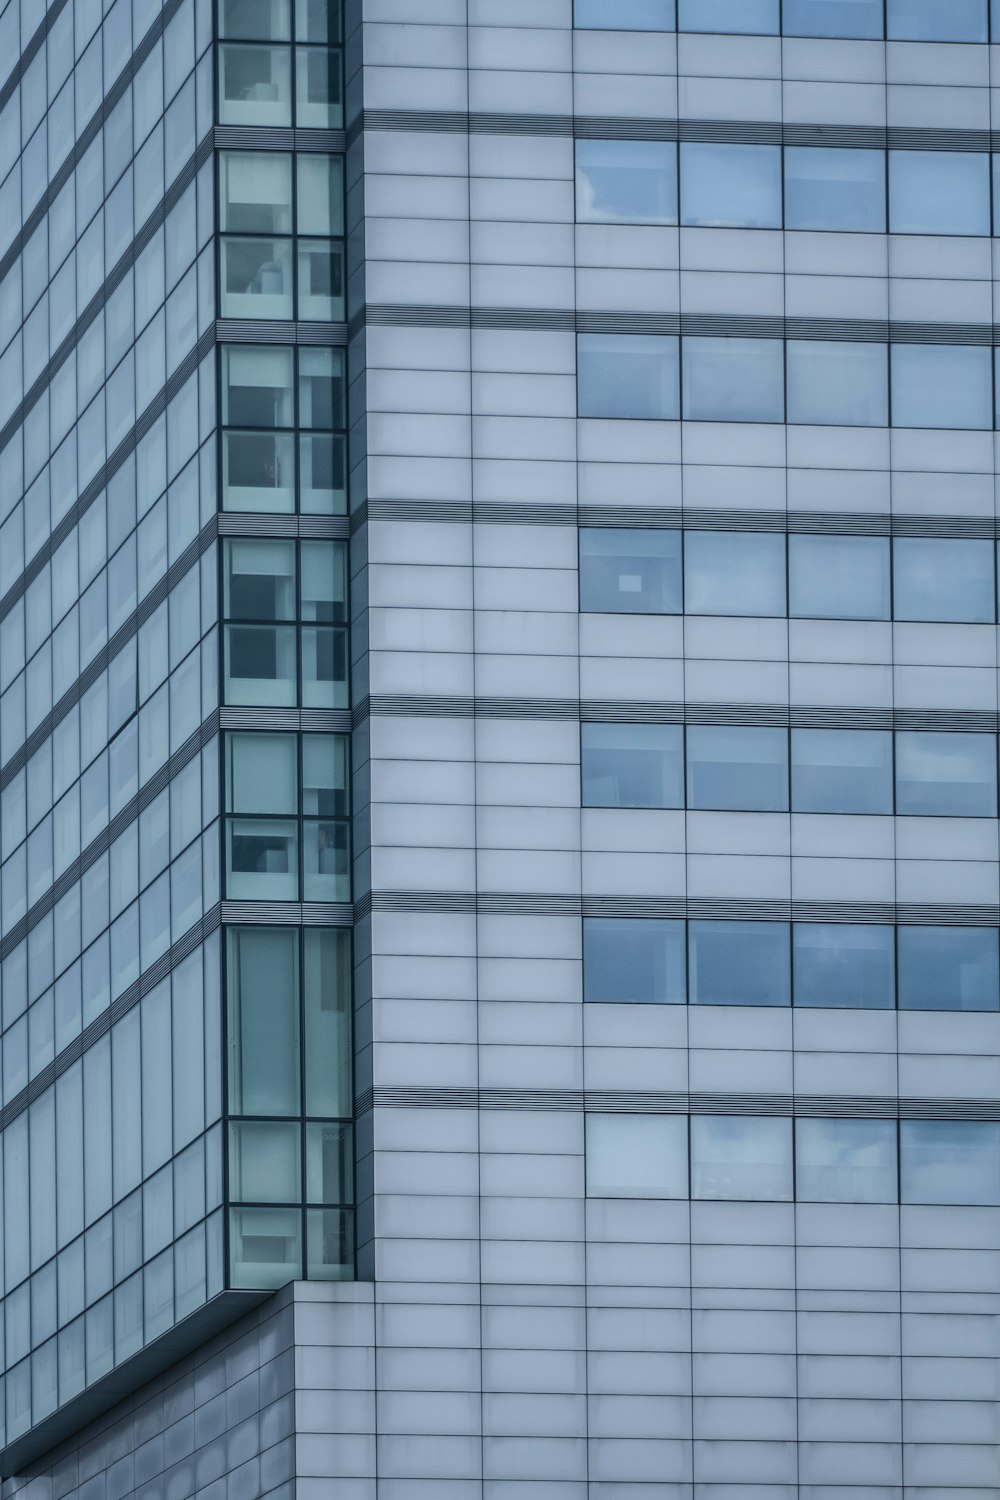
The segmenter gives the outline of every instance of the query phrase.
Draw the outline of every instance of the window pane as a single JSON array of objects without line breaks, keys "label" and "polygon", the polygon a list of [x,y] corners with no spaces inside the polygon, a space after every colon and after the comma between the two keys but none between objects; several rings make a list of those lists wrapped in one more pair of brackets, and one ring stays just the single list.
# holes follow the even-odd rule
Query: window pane
[{"label": "window pane", "polygon": [[230,1108],[237,1114],[262,1115],[291,1115],[299,1109],[298,936],[294,930],[232,927],[227,929],[229,946],[228,969],[229,1020],[228,1027]]},{"label": "window pane", "polygon": [[290,49],[286,46],[251,45],[228,43],[219,46],[219,119],[222,124],[291,126],[291,76]]},{"label": "window pane", "polygon": [[965,42],[982,42],[987,41],[986,0],[887,0],[888,35],[890,39]]},{"label": "window pane", "polygon": [[885,159],[882,151],[827,148],[787,147],[785,151],[785,228],[791,230],[829,230],[885,233]]},{"label": "window pane", "polygon": [[230,1225],[231,1259],[231,1284],[238,1288],[276,1288],[302,1276],[301,1229],[301,1211],[295,1208],[243,1208],[231,1210]]},{"label": "window pane", "polygon": [[268,900],[297,900],[299,895],[298,866],[298,825],[293,821],[242,818],[227,820],[227,871],[226,894],[231,899]]},{"label": "window pane", "polygon": [[897,1199],[897,1138],[896,1121],[844,1119],[798,1119],[796,1123],[796,1197],[802,1201],[864,1203],[895,1203]]},{"label": "window pane", "polygon": [[699,614],[782,616],[786,613],[785,592],[785,537],[775,534],[688,531],[684,537],[685,605],[687,612]]},{"label": "window pane", "polygon": [[965,346],[893,345],[891,350],[892,408],[894,426],[966,429],[989,429],[993,426],[992,363],[989,349]]},{"label": "window pane", "polygon": [[677,146],[671,142],[578,140],[576,144],[576,216],[579,221],[662,224],[671,225],[677,223]]},{"label": "window pane", "polygon": [[689,925],[689,999],[693,1004],[773,1006],[790,1004],[790,974],[789,929],[788,924],[745,921],[691,921]]},{"label": "window pane", "polygon": [[892,739],[890,732],[792,729],[792,809],[798,812],[866,814],[891,814],[893,810]]},{"label": "window pane", "polygon": [[812,36],[838,38],[858,38],[881,39],[883,32],[883,0],[783,0],[783,32],[790,36]]},{"label": "window pane", "polygon": [[726,33],[776,34],[779,30],[779,0],[679,0],[678,30]]},{"label": "window pane", "polygon": [[221,238],[221,291],[223,317],[284,319],[292,317],[292,242],[287,240],[242,236]]},{"label": "window pane", "polygon": [[894,613],[897,620],[993,622],[995,615],[993,544],[987,540],[901,537],[895,539],[893,547],[894,593]]},{"label": "window pane", "polygon": [[586,723],[581,726],[583,805],[587,807],[676,808],[683,807],[683,730],[678,726],[631,724],[613,725]]},{"label": "window pane", "polygon": [[678,377],[678,339],[674,337],[587,334],[578,336],[579,416],[600,418],[677,419],[679,410]]},{"label": "window pane", "polygon": [[334,1280],[351,1279],[354,1274],[354,1215],[349,1209],[308,1209],[307,1217],[308,1278]]},{"label": "window pane", "polygon": [[997,812],[996,768],[996,739],[994,735],[933,732],[899,732],[896,737],[896,810],[899,815],[938,815],[962,817],[995,817]]},{"label": "window pane", "polygon": [[673,30],[675,24],[674,0],[575,0],[574,13],[574,25],[580,29],[627,29],[657,31]]},{"label": "window pane", "polygon": [[352,1095],[351,1004],[351,963],[350,934],[347,930],[327,929],[306,929],[304,957],[305,1071],[307,1114],[334,1116],[350,1116]]},{"label": "window pane", "polygon": [[222,152],[220,156],[220,227],[223,231],[262,234],[292,234],[292,218],[291,155],[267,152]]},{"label": "window pane", "polygon": [[888,619],[890,606],[890,543],[887,537],[866,537],[792,535],[789,539],[789,612],[793,617],[837,619]]},{"label": "window pane", "polygon": [[706,810],[788,811],[788,736],[786,730],[769,728],[690,726],[687,731],[687,808]]},{"label": "window pane", "polygon": [[683,143],[680,148],[681,223],[688,226],[724,226],[758,228],[782,228],[781,148],[776,146],[703,143]]},{"label": "window pane", "polygon": [[219,13],[220,36],[242,38],[254,40],[280,40],[289,38],[289,0],[220,0]]},{"label": "window pane", "polygon": [[794,1003],[798,1006],[837,1008],[893,1008],[895,1004],[894,928],[887,926],[868,926],[841,924],[795,923],[793,929]]},{"label": "window pane", "polygon": [[661,530],[617,530],[600,528],[580,530],[580,609],[587,612],[628,613],[679,613],[682,608],[681,563],[681,535],[679,531]]},{"label": "window pane", "polygon": [[827,343],[816,341],[789,341],[787,345],[788,422],[798,424],[867,426],[888,426],[888,367],[887,346],[882,344]]},{"label": "window pane", "polygon": [[227,539],[224,543],[224,608],[227,619],[246,621],[288,621],[295,619],[295,542],[273,540],[263,541],[240,538]]},{"label": "window pane", "polygon": [[296,1122],[231,1122],[230,1129],[230,1193],[235,1200],[254,1202],[295,1202],[301,1197],[300,1166],[300,1127]]},{"label": "window pane", "polygon": [[350,1203],[353,1198],[353,1149],[351,1126],[325,1122],[307,1125],[306,1154],[306,1198],[309,1203],[330,1204]]},{"label": "window pane", "polygon": [[688,1145],[686,1116],[586,1114],[586,1193],[591,1197],[646,1198],[686,1198],[688,1194]]},{"label": "window pane", "polygon": [[792,1123],[790,1119],[730,1116],[691,1116],[691,1197],[697,1199],[792,1201]]},{"label": "window pane", "polygon": [[995,929],[931,927],[900,927],[898,934],[899,1007],[908,1009],[937,1010],[994,1011],[998,1010],[998,935]]},{"label": "window pane", "polygon": [[222,385],[223,423],[228,426],[251,428],[286,428],[294,425],[292,378],[292,349],[245,348],[226,346],[223,350],[223,376]]},{"label": "window pane", "polygon": [[296,229],[298,233],[331,236],[343,235],[344,229],[343,157],[302,152],[297,158],[298,192]]},{"label": "window pane", "polygon": [[227,812],[286,814],[296,812],[298,796],[297,743],[295,735],[263,734],[232,734],[227,737]]},{"label": "window pane", "polygon": [[903,1203],[934,1204],[995,1204],[1000,1202],[1000,1124],[968,1121],[919,1121],[905,1120],[900,1123],[901,1199]]},{"label": "window pane", "polygon": [[988,235],[990,231],[990,201],[989,158],[985,153],[914,151],[889,151],[889,228],[891,233],[950,235]]},{"label": "window pane", "polygon": [[686,420],[759,422],[782,422],[784,418],[784,347],[781,340],[689,337],[683,340],[683,415]]},{"label": "window pane", "polygon": [[296,125],[313,128],[335,128],[343,125],[343,113],[341,93],[341,61],[339,51],[323,47],[296,47]]},{"label": "window pane", "polygon": [[583,983],[585,1001],[609,1003],[655,1003],[684,1004],[686,999],[685,958],[685,925],[683,921],[630,919],[584,918]]}]

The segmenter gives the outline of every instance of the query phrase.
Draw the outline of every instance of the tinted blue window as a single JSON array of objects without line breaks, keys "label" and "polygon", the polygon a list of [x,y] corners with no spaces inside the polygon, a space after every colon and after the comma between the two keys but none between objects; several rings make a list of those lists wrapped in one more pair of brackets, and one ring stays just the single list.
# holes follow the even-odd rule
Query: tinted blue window
[{"label": "tinted blue window", "polygon": [[586,723],[581,726],[583,802],[588,807],[675,808],[683,806],[683,731],[679,726],[634,724],[612,725]]},{"label": "tinted blue window", "polygon": [[992,362],[990,349],[967,346],[896,345],[891,348],[892,421],[894,426],[963,429],[990,429],[993,424]]},{"label": "tinted blue window", "polygon": [[990,231],[990,188],[989,157],[984,153],[913,151],[889,151],[889,228],[891,233],[950,235],[988,235]]},{"label": "tinted blue window", "polygon": [[584,922],[584,997],[587,1002],[684,1004],[686,999],[685,925],[683,921],[587,918]]},{"label": "tinted blue window", "polygon": [[785,151],[785,228],[791,230],[833,230],[855,232],[884,232],[886,216],[885,191],[885,157],[883,151],[828,148],[787,147]]},{"label": "tinted blue window", "polygon": [[998,934],[996,929],[929,927],[898,928],[898,979],[900,1008],[925,1010],[994,1011],[998,1010]]},{"label": "tinted blue window", "polygon": [[798,1006],[837,1008],[893,1008],[895,1004],[894,928],[887,926],[872,926],[841,924],[798,923],[793,926],[794,1003]]},{"label": "tinted blue window", "polygon": [[698,421],[778,423],[784,421],[784,348],[781,340],[688,337],[683,340],[683,414],[685,419]]},{"label": "tinted blue window", "polygon": [[789,539],[789,611],[793,617],[837,619],[888,619],[890,611],[890,543],[888,537],[870,537],[791,535]]},{"label": "tinted blue window", "polygon": [[927,1121],[905,1120],[900,1122],[901,1200],[905,1203],[994,1204],[1000,1202],[1000,1123],[973,1121]]},{"label": "tinted blue window", "polygon": [[691,921],[689,925],[689,996],[692,1004],[783,1006],[790,1003],[789,929],[787,924],[745,921]]},{"label": "tinted blue window", "polygon": [[951,538],[896,538],[893,545],[894,613],[897,620],[971,622],[993,623],[995,613],[994,584],[994,544],[986,540]]},{"label": "tinted blue window", "polygon": [[625,29],[654,31],[673,30],[675,23],[674,0],[575,0],[574,25],[580,29]]},{"label": "tinted blue window", "polygon": [[771,228],[780,228],[782,222],[781,151],[779,146],[700,143],[682,143],[680,150],[681,182],[681,222],[688,226]]},{"label": "tinted blue window", "polygon": [[962,42],[983,42],[987,41],[987,0],[887,0],[888,35],[890,39]]},{"label": "tinted blue window", "polygon": [[800,1119],[795,1121],[795,1158],[796,1196],[801,1202],[895,1203],[897,1199],[897,1126],[893,1120],[823,1119]]},{"label": "tinted blue window", "polygon": [[675,419],[679,416],[678,366],[678,340],[674,337],[585,334],[578,337],[579,416],[583,417],[610,418]]},{"label": "tinted blue window", "polygon": [[899,732],[896,737],[896,810],[898,814],[969,817],[995,817],[997,812],[996,771],[997,744],[995,735],[944,732]]},{"label": "tinted blue window", "polygon": [[579,221],[670,225],[677,223],[677,148],[675,144],[643,141],[617,141],[581,140],[576,143],[576,214]]},{"label": "tinted blue window", "polygon": [[761,727],[730,727],[690,726],[687,732],[687,805],[689,809],[711,810],[786,811],[788,807],[788,738],[786,730]]},{"label": "tinted blue window", "polygon": [[883,34],[883,0],[784,0],[783,13],[783,30],[786,35],[840,38],[859,38],[880,39]]},{"label": "tinted blue window", "polygon": [[688,531],[684,536],[685,605],[687,612],[698,614],[780,616],[785,615],[785,538],[781,535],[762,533]]},{"label": "tinted blue window", "polygon": [[893,810],[892,736],[888,731],[870,731],[793,729],[791,738],[792,758],[792,809],[799,812],[860,814],[891,814]]},{"label": "tinted blue window", "polygon": [[790,1201],[793,1195],[792,1148],[792,1120],[784,1118],[696,1115],[691,1117],[691,1197],[697,1199],[776,1201]]},{"label": "tinted blue window", "polygon": [[593,528],[580,530],[580,609],[587,612],[630,613],[679,613],[682,607],[681,554],[681,532],[671,530],[626,530]]},{"label": "tinted blue window", "polygon": [[888,354],[887,345],[812,341],[788,341],[787,346],[787,391],[789,424],[877,426],[888,426]]},{"label": "tinted blue window", "polygon": [[779,30],[779,0],[679,0],[678,29],[701,32],[755,34],[776,34]]}]

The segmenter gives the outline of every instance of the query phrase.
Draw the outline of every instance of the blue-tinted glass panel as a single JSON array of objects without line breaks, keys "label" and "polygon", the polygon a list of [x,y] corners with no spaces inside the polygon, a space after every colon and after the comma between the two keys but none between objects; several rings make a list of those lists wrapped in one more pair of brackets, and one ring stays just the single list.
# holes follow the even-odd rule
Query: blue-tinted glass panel
[{"label": "blue-tinted glass panel", "polygon": [[893,757],[891,732],[873,731],[792,729],[791,738],[792,760],[792,810],[798,812],[860,814],[891,814],[893,810]]},{"label": "blue-tinted glass panel", "polygon": [[679,414],[678,366],[678,338],[643,335],[587,335],[578,336],[579,416],[584,417],[676,420]]},{"label": "blue-tinted glass panel", "polygon": [[869,537],[793,535],[788,538],[789,582],[789,612],[793,617],[829,619],[888,619],[890,612],[890,543],[888,538]]},{"label": "blue-tinted glass panel", "polygon": [[905,1120],[900,1122],[901,1197],[902,1203],[992,1205],[1000,1203],[1000,1125],[994,1122]]},{"label": "blue-tinted glass panel", "polygon": [[782,224],[781,148],[777,146],[715,143],[682,143],[680,150],[681,196],[681,221],[683,225],[709,227],[780,228]]},{"label": "blue-tinted glass panel", "polygon": [[986,540],[955,538],[921,538],[899,537],[893,543],[894,595],[895,619],[916,621],[993,622],[995,617],[994,572],[994,545]]},{"label": "blue-tinted glass panel", "polygon": [[747,921],[690,921],[689,926],[689,999],[692,1004],[765,1006],[785,1006],[790,1004],[790,955],[788,924]]},{"label": "blue-tinted glass panel", "polygon": [[580,530],[580,609],[585,612],[673,614],[682,610],[681,532],[669,530],[620,530],[603,528]]},{"label": "blue-tinted glass panel", "polygon": [[990,429],[993,423],[992,359],[990,349],[968,346],[896,345],[891,348],[892,420],[894,426],[957,429]]},{"label": "blue-tinted glass panel", "polygon": [[785,615],[785,537],[775,534],[759,533],[688,531],[684,537],[685,607],[689,613],[726,615],[781,616]]},{"label": "blue-tinted glass panel", "polygon": [[686,1116],[668,1116],[589,1113],[586,1117],[586,1192],[591,1197],[641,1198],[686,1198],[688,1194],[688,1121]]},{"label": "blue-tinted glass panel", "polygon": [[958,42],[984,42],[988,40],[986,0],[887,0],[888,35],[889,39]]},{"label": "blue-tinted glass panel", "polygon": [[783,32],[790,36],[811,36],[835,38],[856,38],[879,39],[883,36],[883,0],[783,0]]},{"label": "blue-tinted glass panel", "polygon": [[679,0],[678,29],[683,31],[752,34],[777,34],[779,30],[779,0]]},{"label": "blue-tinted glass panel", "polygon": [[862,1203],[895,1203],[897,1199],[897,1152],[896,1123],[890,1120],[828,1119],[803,1119],[795,1121],[796,1170],[796,1196],[800,1201]]},{"label": "blue-tinted glass panel", "polygon": [[888,426],[888,350],[885,344],[842,343],[813,341],[789,341],[787,345],[788,421],[795,424],[863,426]]},{"label": "blue-tinted glass panel", "polygon": [[995,817],[997,813],[997,743],[994,735],[953,732],[898,732],[896,738],[896,812],[901,815],[972,817]]},{"label": "blue-tinted glass panel", "polygon": [[791,1201],[793,1196],[792,1163],[792,1119],[734,1116],[691,1116],[691,1197],[697,1199],[777,1201]]},{"label": "blue-tinted glass panel", "polygon": [[678,808],[683,806],[683,731],[679,726],[634,724],[612,725],[586,723],[581,725],[583,805],[589,807]]},{"label": "blue-tinted glass panel", "polygon": [[891,233],[949,235],[988,235],[990,231],[990,186],[989,159],[986,154],[958,152],[889,151],[889,228]]},{"label": "blue-tinted glass panel", "polygon": [[952,1011],[996,1011],[998,1007],[998,934],[996,929],[929,927],[914,926],[898,928],[898,969],[899,1005],[901,1009]]},{"label": "blue-tinted glass panel", "polygon": [[574,0],[574,25],[580,29],[619,29],[657,31],[673,30],[675,25],[674,0]]},{"label": "blue-tinted glass panel", "polygon": [[785,151],[785,228],[791,230],[824,230],[884,233],[886,228],[885,159],[883,151],[833,148],[787,147]]},{"label": "blue-tinted glass panel", "polygon": [[798,923],[793,926],[794,1003],[798,1006],[834,1008],[892,1009],[895,1003],[894,929],[890,927],[841,924]]},{"label": "blue-tinted glass panel", "polygon": [[786,811],[788,807],[788,735],[784,729],[753,727],[728,727],[690,726],[687,732],[687,805],[690,810]]},{"label": "blue-tinted glass panel", "polygon": [[685,925],[683,921],[660,920],[585,918],[584,923],[584,998],[587,1002],[684,1004],[686,999]]},{"label": "blue-tinted glass panel", "polygon": [[683,415],[686,420],[733,422],[781,423],[784,419],[784,346],[781,340],[688,337],[683,340]]},{"label": "blue-tinted glass panel", "polygon": [[578,140],[576,144],[576,216],[580,222],[672,225],[677,223],[677,146],[671,142]]}]

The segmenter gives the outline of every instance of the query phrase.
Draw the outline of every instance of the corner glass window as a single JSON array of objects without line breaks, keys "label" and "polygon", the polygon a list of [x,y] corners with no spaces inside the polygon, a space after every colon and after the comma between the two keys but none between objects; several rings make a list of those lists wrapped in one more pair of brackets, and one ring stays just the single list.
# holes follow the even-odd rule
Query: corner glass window
[{"label": "corner glass window", "polygon": [[301,1212],[300,1208],[253,1207],[230,1209],[231,1282],[233,1286],[257,1289],[277,1288],[302,1276]]},{"label": "corner glass window", "polygon": [[680,148],[681,224],[693,227],[732,227],[781,229],[782,223],[781,147],[776,146],[685,142]]},{"label": "corner glass window", "polygon": [[685,926],[683,921],[647,919],[619,919],[585,918],[583,932],[583,991],[586,1002],[684,1004],[686,999]]},{"label": "corner glass window", "polygon": [[290,36],[290,0],[219,0],[219,35],[225,38],[288,40]]},{"label": "corner glass window", "polygon": [[687,808],[701,810],[788,811],[788,735],[785,729],[761,727],[724,727],[690,726],[687,731]]},{"label": "corner glass window", "polygon": [[292,121],[291,56],[289,47],[227,41],[219,44],[219,119],[221,124],[273,126],[290,126]]},{"label": "corner glass window", "polygon": [[[786,147],[784,155],[785,189],[785,227],[789,230],[819,230],[884,233],[886,225],[885,160],[883,151],[824,147]],[[882,21],[878,16],[879,35]]]},{"label": "corner glass window", "polygon": [[685,1199],[688,1195],[688,1120],[685,1116],[627,1115],[588,1113],[586,1117],[586,1191],[588,1197]]},{"label": "corner glass window", "polygon": [[672,31],[675,27],[675,15],[674,0],[574,0],[574,26],[579,29],[611,29],[653,31]]},{"label": "corner glass window", "polygon": [[895,1203],[897,1199],[897,1138],[895,1121],[847,1119],[800,1119],[795,1121],[796,1171],[796,1197],[801,1201],[857,1203]]},{"label": "corner glass window", "polygon": [[883,0],[783,0],[783,30],[785,35],[836,38],[882,39],[883,33]]},{"label": "corner glass window", "polygon": [[588,807],[662,808],[683,808],[683,731],[680,726],[635,724],[611,725],[584,723],[581,727],[583,806]]},{"label": "corner glass window", "polygon": [[275,431],[294,426],[293,350],[226,346],[222,352],[222,421],[227,430],[223,437],[223,498],[226,509],[281,512],[294,510],[295,486],[294,438],[291,432]]},{"label": "corner glass window", "polygon": [[893,927],[843,924],[797,923],[793,925],[794,1005],[829,1008],[893,1009],[895,1004],[895,970],[894,931]]},{"label": "corner glass window", "polygon": [[343,156],[300,152],[297,157],[297,206],[296,227],[299,234],[312,235],[341,236],[344,231],[344,207]]},{"label": "corner glass window", "polygon": [[626,530],[596,528],[580,530],[580,609],[585,612],[675,614],[682,611],[681,532],[669,530]]},{"label": "corner glass window", "polygon": [[970,817],[995,817],[997,813],[997,745],[995,735],[948,732],[906,732],[896,734],[896,810],[899,815]]},{"label": "corner glass window", "polygon": [[995,617],[994,571],[994,545],[988,540],[956,538],[923,538],[897,537],[893,543],[894,613],[898,621],[993,622]]},{"label": "corner glass window", "polygon": [[685,420],[731,422],[778,423],[784,421],[784,346],[781,340],[688,337],[683,340],[683,415]]},{"label": "corner glass window", "polygon": [[1000,1123],[972,1121],[927,1121],[905,1120],[900,1123],[901,1201],[905,1204],[944,1204],[993,1205],[1000,1202]]},{"label": "corner glass window", "polygon": [[228,944],[228,1002],[229,1092],[230,1109],[236,1114],[291,1116],[299,1111],[299,1094],[298,935],[295,930],[233,926],[226,929]]},{"label": "corner glass window", "polygon": [[227,818],[226,840],[227,860],[227,895],[233,899],[298,900],[298,776],[296,736],[269,733],[265,734],[233,734],[226,737],[226,813],[239,815]]},{"label": "corner glass window", "polygon": [[817,536],[792,534],[788,540],[789,584],[789,614],[797,618],[887,620],[890,613],[890,540],[886,537]]},{"label": "corner glass window", "polygon": [[779,30],[779,0],[679,0],[678,29],[682,31],[753,34],[777,34]]},{"label": "corner glass window", "polygon": [[889,227],[891,233],[974,236],[990,235],[990,165],[988,155],[967,152],[889,151]]},{"label": "corner glass window", "polygon": [[996,929],[903,926],[898,929],[898,967],[899,1005],[901,1009],[952,1011],[997,1011],[998,1005],[998,934]]},{"label": "corner glass window", "polygon": [[263,152],[221,152],[220,157],[220,228],[223,232],[290,235],[293,229],[291,159],[289,154]]},{"label": "corner glass window", "polygon": [[578,336],[579,415],[583,417],[676,420],[679,414],[678,339],[671,336],[582,334]]},{"label": "corner glass window", "polygon": [[992,361],[990,350],[971,346],[896,345],[891,346],[892,409],[894,426],[976,430],[990,429],[993,424]]},{"label": "corner glass window", "polygon": [[888,814],[893,812],[893,758],[892,735],[887,731],[870,731],[793,729],[791,733],[792,767],[792,810],[806,813]]},{"label": "corner glass window", "polygon": [[984,42],[988,40],[986,0],[887,0],[888,38],[895,40],[966,42]]},{"label": "corner glass window", "polygon": [[788,423],[811,425],[888,426],[888,347],[883,344],[840,343],[815,341],[789,341],[787,345]]},{"label": "corner glass window", "polygon": [[729,532],[688,531],[684,537],[685,606],[688,613],[698,614],[765,616],[784,616],[786,612],[785,592],[785,537],[777,534]]},{"label": "corner glass window", "polygon": [[792,1119],[745,1116],[704,1116],[691,1117],[691,1195],[692,1199],[791,1201],[793,1196],[792,1165]]},{"label": "corner glass window", "polygon": [[232,538],[224,543],[224,614],[231,623],[225,626],[226,703],[292,706],[296,701],[296,634],[294,625],[277,623],[295,619],[295,543]]},{"label": "corner glass window", "polygon": [[762,1006],[787,1006],[791,1002],[789,924],[748,921],[690,921],[689,926],[689,995],[691,1004]]},{"label": "corner glass window", "polygon": [[576,215],[579,222],[673,225],[677,223],[677,146],[671,142],[577,140],[576,145]]}]

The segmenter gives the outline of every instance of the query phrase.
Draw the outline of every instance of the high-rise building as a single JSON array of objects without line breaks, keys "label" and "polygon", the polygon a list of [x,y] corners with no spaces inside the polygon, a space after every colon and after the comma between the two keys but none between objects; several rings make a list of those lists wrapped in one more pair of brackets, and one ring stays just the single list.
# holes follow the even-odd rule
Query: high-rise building
[{"label": "high-rise building", "polygon": [[91,0],[0,0],[0,1466],[4,1500],[990,1500],[1000,1495],[1000,900],[996,258],[1000,3],[986,0]]}]

